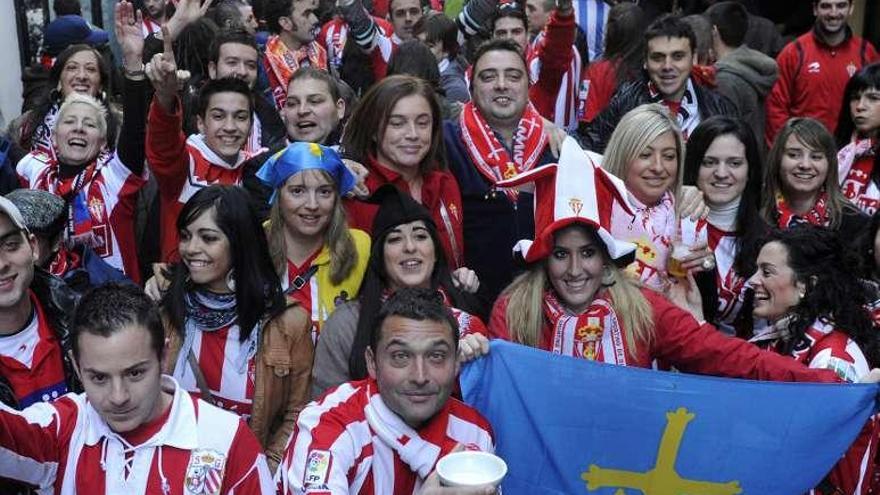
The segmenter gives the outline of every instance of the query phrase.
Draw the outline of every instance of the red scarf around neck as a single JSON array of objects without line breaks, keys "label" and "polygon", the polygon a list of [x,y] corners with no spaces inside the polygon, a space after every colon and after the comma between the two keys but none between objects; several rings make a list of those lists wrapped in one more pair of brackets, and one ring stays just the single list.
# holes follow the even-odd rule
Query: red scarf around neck
[{"label": "red scarf around neck", "polygon": [[552,332],[549,351],[557,354],[620,365],[627,365],[626,340],[622,327],[609,299],[597,295],[587,309],[578,315],[568,314],[552,291],[545,291],[544,302],[544,314],[548,321]]},{"label": "red scarf around neck", "polygon": [[857,205],[860,209],[868,214],[873,214],[878,208],[878,199],[866,194],[871,184],[871,178],[876,158],[877,144],[873,138],[863,140],[854,140],[850,150],[842,150],[839,155],[841,170],[847,163],[851,165],[841,184],[841,190],[845,197]]},{"label": "red scarf around neck", "polygon": [[[499,180],[508,179],[533,168],[537,165],[549,139],[544,132],[543,120],[531,103],[527,105],[520,120],[514,137],[511,156],[498,138],[472,101],[464,105],[461,113],[460,122],[463,140],[470,157],[480,173],[493,185]],[[516,189],[506,189],[505,192],[512,202],[516,200],[517,194]]]},{"label": "red scarf around neck", "polygon": [[802,223],[807,223],[818,226],[829,226],[830,220],[827,210],[827,193],[822,189],[812,207],[804,215],[799,215],[792,211],[786,202],[782,194],[778,193],[776,197],[777,221],[777,227],[784,229]]}]

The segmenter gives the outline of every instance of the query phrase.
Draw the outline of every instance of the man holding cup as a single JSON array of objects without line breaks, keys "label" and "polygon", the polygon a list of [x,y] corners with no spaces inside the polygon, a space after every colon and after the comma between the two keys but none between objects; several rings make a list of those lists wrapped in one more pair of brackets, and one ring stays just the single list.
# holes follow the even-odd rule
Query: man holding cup
[{"label": "man holding cup", "polygon": [[279,494],[339,495],[344,494],[491,494],[496,490],[491,486],[456,488],[441,487],[433,471],[439,458],[462,447],[489,452],[495,451],[490,425],[478,412],[450,396],[458,371],[458,324],[438,292],[426,289],[398,289],[386,302],[378,315],[366,356],[369,378],[342,384],[305,408],[299,415],[296,427],[276,476]]}]

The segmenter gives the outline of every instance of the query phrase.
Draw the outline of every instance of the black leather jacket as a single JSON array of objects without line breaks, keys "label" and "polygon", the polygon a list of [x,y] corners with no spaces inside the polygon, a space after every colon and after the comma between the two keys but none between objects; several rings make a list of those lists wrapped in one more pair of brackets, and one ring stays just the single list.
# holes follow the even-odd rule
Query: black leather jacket
[{"label": "black leather jacket", "polygon": [[[68,390],[72,392],[82,392],[82,387],[74,369],[70,325],[73,313],[78,297],[62,280],[40,269],[36,269],[30,288],[42,306],[45,315],[55,333],[63,352],[63,362]],[[0,401],[9,406],[18,409],[18,402],[10,384],[4,376],[0,375]]]},{"label": "black leather jacket", "polygon": [[[659,101],[659,98],[652,98],[648,89],[648,78],[644,76],[640,79],[625,83],[618,89],[605,109],[591,123],[581,123],[578,134],[582,147],[603,155],[608,142],[613,132],[620,120],[626,113],[640,105]],[[694,84],[698,107],[701,121],[716,115],[738,116],[738,112],[732,102],[725,97],[714,91]]]}]

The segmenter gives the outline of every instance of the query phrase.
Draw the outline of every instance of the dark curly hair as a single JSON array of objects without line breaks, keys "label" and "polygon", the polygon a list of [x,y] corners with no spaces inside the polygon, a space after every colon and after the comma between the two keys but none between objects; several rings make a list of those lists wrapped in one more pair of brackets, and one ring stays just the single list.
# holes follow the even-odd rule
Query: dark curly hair
[{"label": "dark curly hair", "polygon": [[824,318],[833,323],[836,329],[846,334],[857,343],[872,367],[880,365],[880,342],[866,306],[871,300],[869,290],[858,278],[860,262],[858,255],[843,242],[835,231],[827,228],[809,225],[800,225],[784,230],[773,230],[768,233],[765,243],[778,242],[786,248],[788,264],[794,273],[795,281],[804,284],[806,289],[803,297],[791,310],[789,314],[792,318],[789,328],[792,337],[779,349],[782,354],[790,354],[793,350],[809,344],[804,332],[818,318]]}]

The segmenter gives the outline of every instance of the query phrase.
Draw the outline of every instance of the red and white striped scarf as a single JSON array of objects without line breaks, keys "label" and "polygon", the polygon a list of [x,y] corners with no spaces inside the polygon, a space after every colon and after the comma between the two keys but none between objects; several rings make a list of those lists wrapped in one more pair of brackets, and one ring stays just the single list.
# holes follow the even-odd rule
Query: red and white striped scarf
[{"label": "red and white striped scarf", "polygon": [[801,215],[797,214],[791,210],[781,193],[777,193],[776,199],[777,221],[777,227],[784,229],[798,224],[807,223],[818,226],[828,226],[830,219],[827,209],[827,194],[823,189],[819,194],[813,206],[806,213]]},{"label": "red and white striped scarf", "polygon": [[144,16],[143,20],[142,29],[143,36],[145,39],[152,34],[156,34],[158,35],[161,31],[161,25],[157,22]]},{"label": "red and white striped scarf", "polygon": [[880,207],[880,187],[871,179],[877,151],[877,142],[872,139],[856,139],[838,152],[839,175],[841,190],[845,197],[854,203],[860,210],[869,215],[873,215]]},{"label": "red and white striped scarf", "polygon": [[734,323],[743,305],[745,294],[745,281],[750,274],[740,274],[735,271],[733,265],[738,253],[737,241],[738,237],[736,233],[727,232],[717,228],[710,224],[708,228],[708,243],[714,254],[716,262],[716,281],[718,296],[718,309],[715,322],[722,331],[732,334],[735,332]]},{"label": "red and white striped scarf", "polygon": [[272,75],[277,82],[277,86],[272,88],[277,108],[282,108],[286,97],[287,87],[291,77],[296,70],[302,66],[309,66],[319,69],[326,70],[328,66],[327,53],[324,48],[314,41],[302,46],[297,50],[292,50],[286,46],[279,36],[275,35],[269,37],[264,54],[265,60]]},{"label": "red and white striped scarf", "polygon": [[610,300],[597,295],[587,309],[578,315],[572,315],[566,312],[552,291],[545,291],[543,313],[549,322],[552,333],[550,351],[557,354],[614,364],[627,365],[626,338]]},{"label": "red and white striped scarf", "polygon": [[[475,104],[471,101],[464,105],[461,113],[460,122],[462,137],[470,158],[482,175],[493,185],[498,181],[511,178],[536,166],[549,139],[544,132],[543,120],[530,102],[526,107],[517,127],[512,146],[512,158],[493,130],[480,113]],[[515,201],[518,194],[515,189],[504,189],[511,201]]]}]

